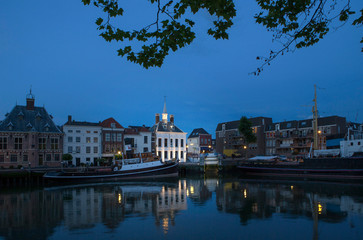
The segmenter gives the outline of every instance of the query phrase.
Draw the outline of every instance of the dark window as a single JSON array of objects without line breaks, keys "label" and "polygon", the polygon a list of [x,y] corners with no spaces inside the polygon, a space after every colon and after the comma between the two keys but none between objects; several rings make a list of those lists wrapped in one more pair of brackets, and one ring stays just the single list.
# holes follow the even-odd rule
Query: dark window
[{"label": "dark window", "polygon": [[170,159],[174,158],[173,157],[173,151],[170,151]]},{"label": "dark window", "polygon": [[161,151],[158,151],[158,156],[161,157]]},{"label": "dark window", "polygon": [[161,138],[158,138],[158,146],[161,147],[162,146],[162,142],[161,144],[162,140]]},{"label": "dark window", "polygon": [[0,162],[4,162],[4,155],[0,155]]},{"label": "dark window", "polygon": [[52,138],[51,141],[51,149],[55,150],[58,149],[59,149],[59,139],[57,138]]},{"label": "dark window", "polygon": [[166,137],[164,140],[164,147],[167,147],[168,143],[167,144],[168,140]]},{"label": "dark window", "polygon": [[46,138],[45,138],[42,137],[38,139],[39,147],[39,149],[46,149]]},{"label": "dark window", "polygon": [[68,142],[72,142],[73,141],[73,137],[68,137]]},{"label": "dark window", "polygon": [[60,154],[55,154],[54,157],[55,162],[56,161],[60,161]]},{"label": "dark window", "polygon": [[173,139],[170,139],[170,147],[173,147]]},{"label": "dark window", "polygon": [[175,139],[175,147],[178,147],[178,139]]},{"label": "dark window", "polygon": [[90,162],[90,158],[86,158],[86,161],[89,162]]},{"label": "dark window", "polygon": [[10,157],[11,162],[17,162],[17,155],[12,154]]},{"label": "dark window", "polygon": [[51,154],[46,154],[46,161],[51,161]]},{"label": "dark window", "polygon": [[14,148],[17,149],[22,149],[22,138],[20,138],[16,137],[14,141]]},{"label": "dark window", "polygon": [[23,156],[23,161],[26,162],[28,161],[28,156],[29,155],[25,154]]},{"label": "dark window", "polygon": [[147,144],[148,142],[148,136],[144,136],[144,144]]},{"label": "dark window", "polygon": [[5,137],[0,137],[0,149],[7,149],[7,138]]},{"label": "dark window", "polygon": [[184,139],[179,140],[182,141],[180,143],[181,147],[184,147]]},{"label": "dark window", "polygon": [[183,151],[181,151],[180,154],[181,158],[183,158]]},{"label": "dark window", "polygon": [[87,146],[86,149],[86,153],[90,153],[91,151],[91,147]]},{"label": "dark window", "polygon": [[166,151],[164,151],[164,158],[167,159],[168,157],[168,152]]},{"label": "dark window", "polygon": [[144,152],[148,152],[148,148],[146,146],[144,149]]},{"label": "dark window", "polygon": [[76,137],[76,142],[80,142],[80,137]]}]

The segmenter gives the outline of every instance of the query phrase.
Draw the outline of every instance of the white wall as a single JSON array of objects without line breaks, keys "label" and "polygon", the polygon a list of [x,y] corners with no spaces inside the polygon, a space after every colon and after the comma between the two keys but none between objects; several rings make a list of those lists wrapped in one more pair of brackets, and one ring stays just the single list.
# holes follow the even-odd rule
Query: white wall
[{"label": "white wall", "polygon": [[[88,163],[93,163],[95,158],[101,158],[102,152],[102,146],[101,127],[95,126],[86,126],[68,125],[64,125],[63,128],[64,135],[63,142],[63,148],[64,154],[69,153],[73,156],[72,163],[76,166],[76,158],[80,158],[80,163],[87,163],[86,158],[90,158],[90,161]],[[87,147],[90,147],[90,153],[86,153]],[[80,151],[81,152],[77,153],[77,147],[80,147]],[[69,152],[69,147],[72,147],[72,153]],[[94,147],[97,147],[97,153],[94,152]],[[76,142],[78,136],[80,138],[80,142]],[[72,141],[70,143],[68,138],[71,137]],[[87,138],[89,138],[90,142],[87,142]],[[95,138],[97,138],[97,142],[95,142]]]},{"label": "white wall", "polygon": [[[161,152],[161,157],[162,161],[171,160],[173,158],[179,159],[182,163],[186,161],[186,144],[187,146],[186,135],[187,133],[162,132],[156,132],[155,137],[156,137],[155,141],[156,145],[156,154],[158,155],[160,150]],[[178,147],[175,147],[175,140],[178,139]],[[161,144],[162,142],[161,146],[157,145],[159,144],[159,138],[160,138],[162,139]],[[168,143],[166,148],[164,142],[166,138]],[[173,140],[173,145],[172,147],[170,143],[172,138]],[[181,139],[183,139],[183,147],[181,147]],[[165,158],[165,151],[167,151],[167,158]],[[171,151],[173,155],[171,159]],[[176,151],[176,155],[175,157],[175,153]]]}]

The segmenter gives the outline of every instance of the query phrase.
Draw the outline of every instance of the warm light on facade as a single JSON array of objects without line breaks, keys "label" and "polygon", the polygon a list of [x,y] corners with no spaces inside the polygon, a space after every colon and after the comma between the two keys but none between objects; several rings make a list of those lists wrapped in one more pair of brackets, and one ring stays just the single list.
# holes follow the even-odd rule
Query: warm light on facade
[{"label": "warm light on facade", "polygon": [[193,194],[194,194],[194,187],[192,185],[190,188],[190,193]]},{"label": "warm light on facade", "polygon": [[246,200],[247,196],[247,190],[245,188],[243,194],[244,192],[244,197]]},{"label": "warm light on facade", "polygon": [[244,149],[247,149],[247,146],[243,146]]},{"label": "warm light on facade", "polygon": [[323,207],[319,201],[318,206],[318,213],[319,215],[322,214]]},{"label": "warm light on facade", "polygon": [[290,187],[292,191],[294,188],[295,187],[291,185]]},{"label": "warm light on facade", "polygon": [[122,201],[122,197],[120,193],[118,195],[118,202],[120,205]]}]

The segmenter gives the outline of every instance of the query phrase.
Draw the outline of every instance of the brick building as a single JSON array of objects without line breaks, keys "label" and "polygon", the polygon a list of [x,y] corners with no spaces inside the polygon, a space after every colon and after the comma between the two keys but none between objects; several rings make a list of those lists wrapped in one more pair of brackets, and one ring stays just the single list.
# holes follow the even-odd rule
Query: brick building
[{"label": "brick building", "polygon": [[234,150],[243,151],[245,145],[248,149],[248,156],[264,155],[266,151],[265,148],[265,126],[272,123],[272,118],[263,117],[249,118],[251,122],[253,131],[257,138],[257,141],[246,146],[246,144],[243,139],[243,135],[238,132],[239,120],[227,122],[219,123],[216,129],[216,152],[221,154],[225,152],[225,150]]},{"label": "brick building", "polygon": [[52,166],[60,166],[63,150],[63,133],[54,123],[51,115],[49,115],[44,107],[36,107],[34,95],[32,95],[31,90],[26,99],[26,106],[16,105],[10,113],[6,114],[6,118],[0,122],[0,166],[5,167],[16,167],[21,166],[25,167]]},{"label": "brick building", "polygon": [[100,125],[102,128],[102,158],[108,159],[110,160],[114,158],[114,156],[119,154],[120,153],[124,153],[124,128],[115,119],[111,117],[101,122]]}]

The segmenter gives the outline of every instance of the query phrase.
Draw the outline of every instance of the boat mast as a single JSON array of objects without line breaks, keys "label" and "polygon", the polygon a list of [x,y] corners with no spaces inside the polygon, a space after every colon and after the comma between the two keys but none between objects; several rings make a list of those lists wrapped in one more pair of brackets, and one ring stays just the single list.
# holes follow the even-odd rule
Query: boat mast
[{"label": "boat mast", "polygon": [[318,117],[317,102],[316,85],[314,85],[314,100],[313,98],[314,105],[312,109],[313,115],[313,137],[314,141],[313,148],[314,150],[318,150]]}]

